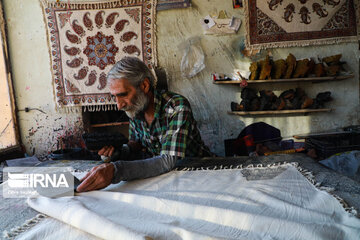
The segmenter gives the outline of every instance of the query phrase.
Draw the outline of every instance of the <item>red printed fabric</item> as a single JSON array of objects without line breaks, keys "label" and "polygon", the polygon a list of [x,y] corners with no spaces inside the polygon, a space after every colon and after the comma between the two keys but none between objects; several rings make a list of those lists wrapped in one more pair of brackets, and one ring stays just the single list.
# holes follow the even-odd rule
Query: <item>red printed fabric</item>
[{"label": "red printed fabric", "polygon": [[104,105],[116,104],[111,97],[106,80],[107,73],[115,63],[125,56],[134,56],[144,61],[150,68],[156,64],[154,34],[154,23],[156,8],[153,0],[121,1],[114,1],[94,3],[88,3],[46,2],[42,0],[46,22],[50,52],[53,83],[57,107],[87,106],[90,110],[107,109]]},{"label": "red printed fabric", "polygon": [[357,41],[357,30],[354,0],[273,0],[269,1],[259,0],[250,0],[245,2],[245,8],[247,24],[247,35],[246,44],[249,49],[278,47],[301,46],[327,44],[333,44],[343,42]]}]

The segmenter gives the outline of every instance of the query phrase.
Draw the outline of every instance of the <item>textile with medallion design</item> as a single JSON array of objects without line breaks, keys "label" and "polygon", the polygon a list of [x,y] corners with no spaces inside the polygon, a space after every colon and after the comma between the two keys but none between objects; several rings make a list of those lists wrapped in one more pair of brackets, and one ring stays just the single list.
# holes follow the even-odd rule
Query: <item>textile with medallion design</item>
[{"label": "textile with medallion design", "polygon": [[57,108],[84,106],[91,110],[108,110],[115,103],[110,94],[106,79],[107,73],[115,63],[125,56],[135,56],[142,60],[151,68],[156,64],[156,55],[154,29],[156,6],[156,0],[131,0],[96,2],[87,3],[49,2],[41,0],[46,24],[51,58],[52,78]]}]

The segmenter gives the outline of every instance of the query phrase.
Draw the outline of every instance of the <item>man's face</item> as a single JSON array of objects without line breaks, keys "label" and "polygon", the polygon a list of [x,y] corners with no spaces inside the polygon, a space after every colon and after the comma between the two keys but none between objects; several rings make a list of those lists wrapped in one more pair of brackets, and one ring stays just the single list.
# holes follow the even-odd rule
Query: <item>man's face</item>
[{"label": "man's face", "polygon": [[125,111],[129,118],[133,119],[136,115],[143,111],[147,108],[149,100],[145,94],[140,87],[137,88],[131,85],[127,79],[123,78],[111,81],[109,86],[111,95],[115,96],[116,103],[119,110]]}]

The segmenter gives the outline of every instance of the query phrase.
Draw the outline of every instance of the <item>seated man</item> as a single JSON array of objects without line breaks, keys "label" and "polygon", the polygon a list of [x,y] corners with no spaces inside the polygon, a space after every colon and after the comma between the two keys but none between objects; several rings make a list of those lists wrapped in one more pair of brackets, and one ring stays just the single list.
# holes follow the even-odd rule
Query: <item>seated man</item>
[{"label": "seated man", "polygon": [[[212,154],[202,140],[188,100],[184,97],[178,94],[165,91],[160,92],[154,89],[154,77],[151,72],[145,64],[137,58],[133,57],[125,57],[114,65],[108,74],[107,79],[111,94],[115,97],[118,109],[126,112],[130,119],[129,132],[129,141],[127,145],[123,147],[122,155],[129,155],[132,153],[140,151],[144,148],[152,155],[152,157],[130,161],[124,161],[126,156],[122,160],[110,163],[105,163],[95,167],[82,179],[82,183],[78,186],[77,191],[81,192],[104,188],[111,183],[117,183],[123,180],[128,180],[144,178],[155,176],[168,172],[174,167],[178,158],[191,157],[199,157],[212,156]],[[99,155],[112,156],[115,150],[113,146],[107,146],[98,151]]]}]

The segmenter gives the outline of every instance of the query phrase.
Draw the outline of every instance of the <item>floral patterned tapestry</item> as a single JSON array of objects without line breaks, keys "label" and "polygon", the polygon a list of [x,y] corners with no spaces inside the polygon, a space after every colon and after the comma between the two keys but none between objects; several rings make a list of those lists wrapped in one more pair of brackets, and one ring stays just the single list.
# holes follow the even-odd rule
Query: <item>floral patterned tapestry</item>
[{"label": "floral patterned tapestry", "polygon": [[247,35],[246,44],[249,49],[262,48],[300,46],[326,44],[333,44],[343,42],[357,41],[357,30],[355,8],[353,0],[249,0],[245,2],[245,6],[247,25]]},{"label": "floral patterned tapestry", "polygon": [[106,80],[107,73],[118,60],[125,56],[135,56],[142,60],[151,68],[156,64],[154,26],[156,7],[156,0],[127,0],[84,3],[68,3],[64,1],[59,3],[42,1],[48,37],[51,59],[52,76],[57,108],[84,106],[90,110],[109,110],[114,102],[110,95]]}]

